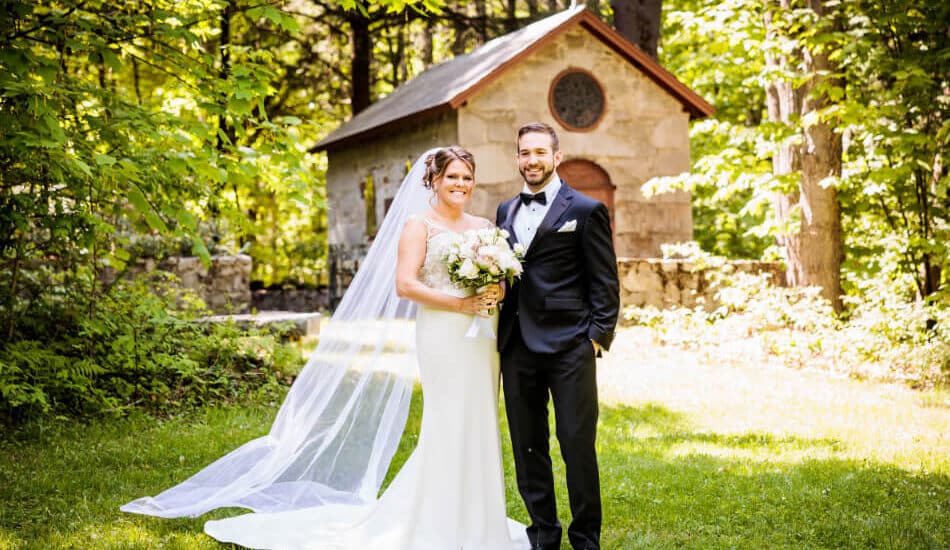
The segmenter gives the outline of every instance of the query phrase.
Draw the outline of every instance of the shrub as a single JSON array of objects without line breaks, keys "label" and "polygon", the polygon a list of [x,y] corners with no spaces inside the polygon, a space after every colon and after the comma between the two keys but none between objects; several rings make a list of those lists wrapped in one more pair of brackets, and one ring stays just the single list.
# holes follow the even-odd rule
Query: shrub
[{"label": "shrub", "polygon": [[[233,400],[277,390],[290,379],[300,363],[299,353],[280,341],[280,335],[260,330],[240,329],[233,324],[202,322],[199,317],[203,310],[195,299],[184,309],[175,309],[175,296],[167,285],[154,281],[119,282],[108,294],[97,299],[91,315],[76,315],[77,307],[69,308],[73,316],[64,315],[49,338],[31,336],[0,345],[0,420],[15,424],[36,417],[52,415],[122,415],[134,407],[160,414],[216,400]],[[34,321],[41,326],[55,324],[54,318]]]},{"label": "shrub", "polygon": [[777,362],[785,366],[819,368],[843,373],[858,378],[905,381],[916,387],[950,383],[950,309],[941,301],[923,301],[895,291],[901,283],[879,279],[869,279],[856,286],[860,291],[844,300],[849,309],[839,318],[817,288],[788,288],[771,285],[768,274],[735,273],[724,259],[707,255],[695,248],[677,247],[674,252],[688,257],[697,268],[706,270],[706,275],[716,289],[715,303],[661,311],[654,308],[625,308],[625,323],[650,328],[659,342],[696,349],[723,360],[729,358],[748,363]]}]

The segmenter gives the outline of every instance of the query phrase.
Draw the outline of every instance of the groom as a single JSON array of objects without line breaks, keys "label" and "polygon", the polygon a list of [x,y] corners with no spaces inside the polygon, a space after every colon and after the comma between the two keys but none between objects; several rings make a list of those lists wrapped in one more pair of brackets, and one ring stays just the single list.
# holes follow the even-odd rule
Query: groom
[{"label": "groom", "polygon": [[549,446],[548,399],[553,399],[557,436],[565,465],[572,518],[567,537],[575,550],[600,549],[601,509],[599,478],[595,446],[598,405],[595,358],[611,345],[619,309],[619,286],[608,211],[601,203],[570,188],[555,172],[562,158],[554,128],[542,123],[530,123],[519,129],[516,158],[524,183],[522,193],[498,206],[496,224],[509,232],[511,244],[519,242],[528,247],[523,260],[524,272],[507,293],[500,314],[498,340],[506,408],[514,454],[518,486],[532,521],[526,532],[534,549],[558,550],[562,532],[558,519]]}]

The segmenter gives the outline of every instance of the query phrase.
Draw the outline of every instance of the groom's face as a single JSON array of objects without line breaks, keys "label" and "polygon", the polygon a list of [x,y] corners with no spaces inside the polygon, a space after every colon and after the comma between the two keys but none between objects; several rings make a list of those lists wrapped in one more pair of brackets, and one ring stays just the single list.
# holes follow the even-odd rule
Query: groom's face
[{"label": "groom's face", "polygon": [[547,134],[531,132],[523,135],[519,138],[517,158],[519,171],[530,189],[539,190],[547,184],[561,160],[561,152],[553,150],[551,137]]}]

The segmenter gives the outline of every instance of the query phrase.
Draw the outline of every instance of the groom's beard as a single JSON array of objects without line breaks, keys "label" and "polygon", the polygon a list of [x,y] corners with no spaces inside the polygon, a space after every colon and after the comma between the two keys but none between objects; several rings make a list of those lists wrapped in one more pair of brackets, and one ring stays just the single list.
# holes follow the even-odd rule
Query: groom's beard
[{"label": "groom's beard", "polygon": [[538,189],[544,186],[550,179],[554,172],[554,167],[542,166],[542,172],[538,175],[532,175],[530,178],[527,172],[527,168],[518,168],[524,180],[531,189]]}]

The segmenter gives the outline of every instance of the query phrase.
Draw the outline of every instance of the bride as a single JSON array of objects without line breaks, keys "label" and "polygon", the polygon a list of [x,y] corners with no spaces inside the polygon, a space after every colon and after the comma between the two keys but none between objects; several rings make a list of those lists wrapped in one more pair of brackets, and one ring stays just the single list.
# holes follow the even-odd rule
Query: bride
[{"label": "bride", "polygon": [[[222,506],[249,507],[254,513],[206,523],[205,532],[218,540],[255,548],[333,550],[518,550],[529,547],[523,525],[506,518],[504,486],[497,412],[499,362],[494,340],[465,336],[473,315],[488,316],[502,296],[497,284],[475,296],[452,284],[440,256],[454,234],[491,226],[491,221],[464,213],[474,188],[475,162],[470,152],[454,145],[425,153],[405,177],[369,253],[321,338],[319,346],[289,392],[268,435],[245,444],[182,483],[154,497],[141,498],[123,506],[121,510],[164,517],[195,516]],[[386,491],[375,498],[404,427],[416,364],[425,397],[418,445]]]}]

